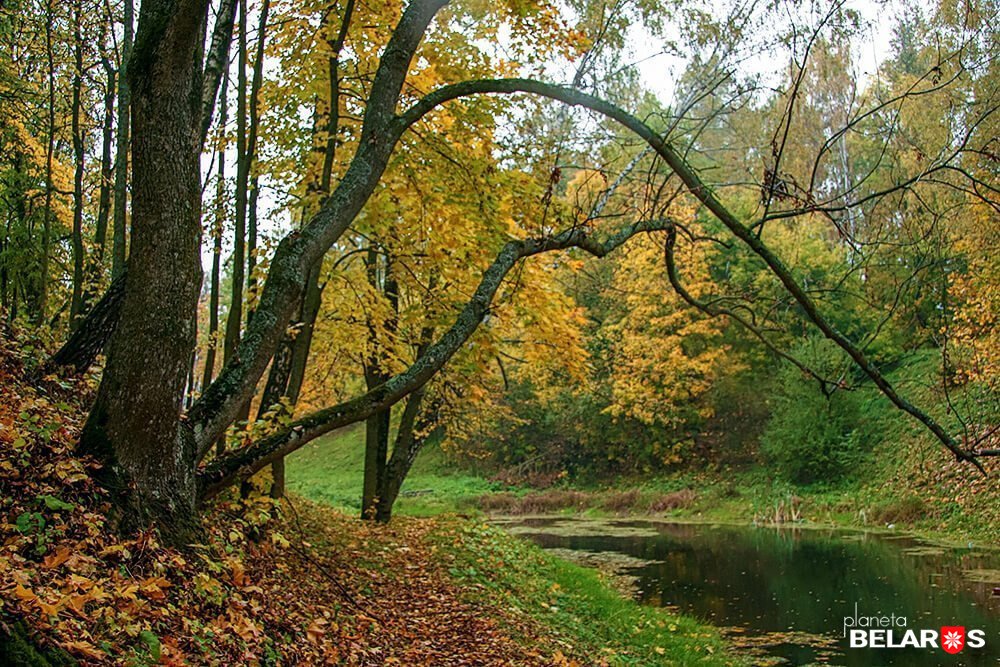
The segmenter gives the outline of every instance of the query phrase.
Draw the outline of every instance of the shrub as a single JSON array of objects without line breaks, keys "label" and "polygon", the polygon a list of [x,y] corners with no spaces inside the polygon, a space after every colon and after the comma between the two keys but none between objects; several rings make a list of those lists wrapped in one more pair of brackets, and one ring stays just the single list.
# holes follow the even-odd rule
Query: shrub
[{"label": "shrub", "polygon": [[656,513],[690,507],[694,502],[697,496],[696,492],[691,489],[683,489],[675,492],[660,495],[653,499],[649,507],[650,513]]},{"label": "shrub", "polygon": [[914,495],[909,495],[903,498],[887,502],[872,508],[869,519],[874,523],[881,524],[911,524],[926,516],[928,512],[928,508],[925,502],[921,497]]},{"label": "shrub", "polygon": [[[839,389],[825,396],[815,379],[805,375],[798,368],[786,367],[781,372],[782,390],[774,400],[774,408],[761,440],[763,457],[786,479],[797,484],[836,483],[860,469],[870,444],[880,437],[880,426],[887,404],[878,397],[867,394],[860,388],[853,391]],[[827,342],[811,342],[801,347],[798,356],[812,367],[834,377],[842,355]]]}]

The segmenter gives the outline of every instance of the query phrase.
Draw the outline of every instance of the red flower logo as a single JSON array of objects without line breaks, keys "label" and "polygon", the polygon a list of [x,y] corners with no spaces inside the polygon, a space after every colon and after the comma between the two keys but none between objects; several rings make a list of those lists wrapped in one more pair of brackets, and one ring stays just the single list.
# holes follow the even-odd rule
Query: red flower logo
[{"label": "red flower logo", "polygon": [[945,626],[941,628],[941,645],[944,651],[950,654],[956,654],[962,651],[965,645],[965,628],[962,626]]}]

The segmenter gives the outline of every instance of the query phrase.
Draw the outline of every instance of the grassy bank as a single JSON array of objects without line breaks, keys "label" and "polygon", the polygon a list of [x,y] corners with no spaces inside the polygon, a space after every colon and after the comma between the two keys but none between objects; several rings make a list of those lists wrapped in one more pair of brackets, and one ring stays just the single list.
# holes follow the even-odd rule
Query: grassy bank
[{"label": "grassy bank", "polygon": [[586,664],[653,665],[741,664],[737,657],[728,654],[716,631],[693,620],[659,608],[641,606],[617,593],[598,572],[553,557],[534,546],[482,523],[466,522],[437,544],[452,575],[471,599],[488,602],[542,627],[566,652],[586,656]]},{"label": "grassy bank", "polygon": [[[360,512],[360,504],[364,456],[364,424],[359,424],[335,432],[311,443],[288,457],[286,465],[288,489],[293,493],[350,512]],[[505,491],[506,486],[475,475],[454,465],[438,447],[428,446],[418,456],[407,478],[393,513],[404,516],[427,516],[449,511],[473,508],[482,495]]]},{"label": "grassy bank", "polygon": [[[419,455],[395,511],[400,515],[425,516],[447,511],[472,512],[479,510],[489,514],[578,514],[598,516],[634,516],[741,523],[796,523],[911,532],[937,540],[985,545],[1000,544],[1000,490],[991,477],[983,477],[970,467],[954,463],[935,443],[916,439],[905,444],[911,455],[903,463],[876,454],[864,477],[846,481],[836,486],[794,486],[763,470],[722,470],[678,473],[650,478],[620,479],[613,484],[572,484],[543,489],[518,488],[490,481],[453,462],[437,447],[430,446]],[[352,511],[359,511],[364,429],[355,427],[316,441],[288,458],[289,489],[310,499]]]},{"label": "grassy bank", "polygon": [[[466,602],[490,610],[504,609],[504,615],[490,612],[517,641],[526,645],[538,644],[539,655],[546,654],[550,664],[658,665],[739,664],[739,659],[726,653],[726,647],[713,628],[662,609],[644,607],[620,595],[601,573],[555,558],[537,547],[472,518],[454,516],[454,512],[478,514],[477,505],[481,498],[524,491],[478,477],[455,465],[438,448],[430,447],[418,458],[404,488],[390,532],[413,530],[415,517],[438,516],[424,520],[431,529],[425,536],[435,564],[443,566]],[[302,497],[352,514],[359,511],[364,428],[346,429],[313,443],[289,457],[287,465],[289,490]],[[309,504],[311,514],[315,517],[318,505]]]}]

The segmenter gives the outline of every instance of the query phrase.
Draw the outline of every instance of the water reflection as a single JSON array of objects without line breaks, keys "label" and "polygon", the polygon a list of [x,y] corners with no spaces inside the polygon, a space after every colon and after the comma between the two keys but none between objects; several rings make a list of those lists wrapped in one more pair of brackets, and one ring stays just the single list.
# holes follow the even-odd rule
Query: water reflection
[{"label": "water reflection", "polygon": [[[934,548],[911,538],[850,531],[782,529],[627,521],[600,522],[560,519],[524,519],[509,527],[545,547],[599,552],[614,551],[645,560],[648,564],[628,569],[637,579],[640,599],[648,604],[671,607],[730,630],[726,633],[749,652],[783,664],[896,665],[1000,665],[1000,598],[993,596],[994,586],[1000,586],[1000,554],[987,550]],[[938,649],[849,649],[841,635],[845,616],[852,616],[856,602],[862,616],[901,615],[907,617],[907,627],[917,629],[956,625],[986,630],[987,647],[951,656]]]}]

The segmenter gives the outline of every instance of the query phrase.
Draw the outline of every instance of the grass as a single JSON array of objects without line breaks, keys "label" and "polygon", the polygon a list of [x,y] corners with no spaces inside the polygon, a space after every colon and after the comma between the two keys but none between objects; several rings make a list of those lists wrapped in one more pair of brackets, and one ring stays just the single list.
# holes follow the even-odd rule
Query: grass
[{"label": "grass", "polygon": [[[288,457],[286,464],[287,487],[290,491],[303,497],[348,511],[359,511],[363,476],[365,430],[363,425],[356,425],[332,433],[308,444]],[[437,444],[431,442],[419,453],[404,484],[394,509],[394,513],[411,516],[427,516],[474,507],[478,498],[485,494],[509,490],[508,486],[487,480],[452,464]]]},{"label": "grass", "polygon": [[729,651],[715,629],[664,609],[639,605],[615,592],[597,571],[579,566],[554,557],[536,547],[485,524],[468,521],[462,529],[437,542],[443,558],[450,564],[450,571],[471,599],[498,605],[547,628],[568,653],[588,655],[589,664],[632,665],[729,665],[744,664]]},{"label": "grass", "polygon": [[[646,607],[620,595],[599,572],[555,558],[538,547],[474,519],[441,516],[429,536],[435,556],[470,601],[488,608],[508,609],[514,620],[506,630],[515,636],[526,628],[544,628],[545,640],[561,648],[553,664],[573,665],[572,656],[587,656],[587,664],[632,665],[740,665],[713,627],[663,609]],[[364,428],[347,428],[313,442],[290,456],[287,462],[288,489],[295,494],[352,513],[359,511],[364,449]],[[494,494],[524,495],[524,491],[478,477],[452,463],[438,446],[430,445],[417,457],[394,513],[414,517],[438,515],[465,508],[473,509],[480,498]],[[528,646],[534,640],[529,634],[520,638]]]}]

